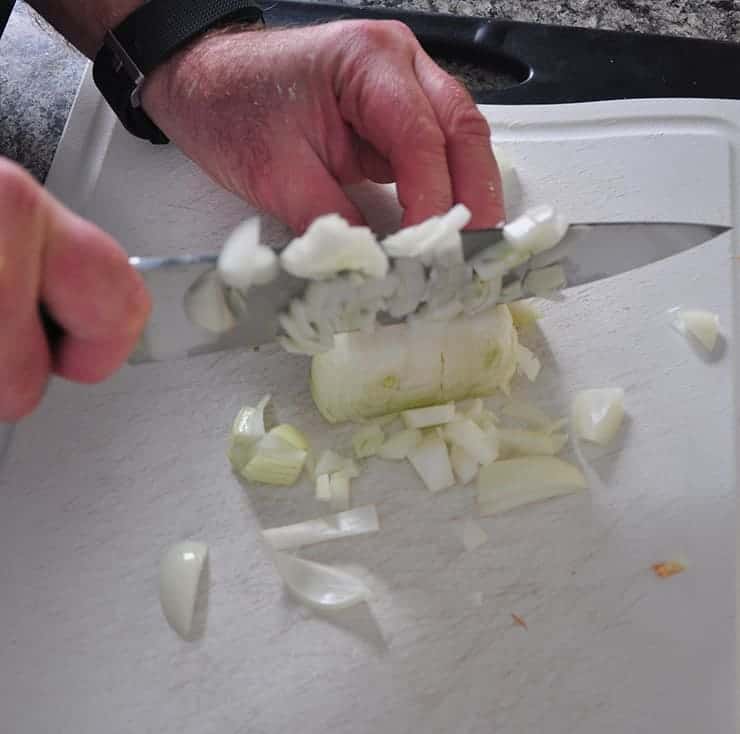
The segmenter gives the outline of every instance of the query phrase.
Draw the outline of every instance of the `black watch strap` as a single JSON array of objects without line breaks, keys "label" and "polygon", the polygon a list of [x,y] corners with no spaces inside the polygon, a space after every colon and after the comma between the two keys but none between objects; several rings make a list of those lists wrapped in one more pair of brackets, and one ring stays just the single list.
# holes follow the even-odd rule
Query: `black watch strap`
[{"label": "black watch strap", "polygon": [[141,107],[140,92],[147,75],[168,58],[195,38],[213,28],[234,23],[263,23],[263,13],[253,0],[148,0],[115,28],[107,33],[103,45],[95,58],[93,72],[94,81],[127,130],[137,136],[158,144],[168,143],[168,139],[150,119]]}]

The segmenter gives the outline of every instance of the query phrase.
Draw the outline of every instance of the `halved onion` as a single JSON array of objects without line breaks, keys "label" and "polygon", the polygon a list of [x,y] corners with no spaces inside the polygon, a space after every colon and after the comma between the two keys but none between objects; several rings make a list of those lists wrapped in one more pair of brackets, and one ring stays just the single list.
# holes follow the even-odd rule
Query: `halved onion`
[{"label": "halved onion", "polygon": [[453,486],[455,483],[447,447],[445,443],[435,431],[423,438],[422,442],[408,454],[408,459],[428,489],[435,493]]},{"label": "halved onion", "polygon": [[168,624],[181,636],[186,639],[191,635],[194,610],[198,588],[202,572],[208,557],[208,547],[205,543],[193,541],[184,541],[176,544],[167,549],[160,566],[160,580],[159,589],[161,606]]},{"label": "halved onion", "polygon": [[572,404],[572,416],[574,429],[579,437],[603,446],[609,443],[617,433],[624,417],[624,391],[620,388],[601,388],[581,391],[575,397]]},{"label": "halved onion", "polygon": [[416,429],[406,429],[394,433],[390,435],[376,453],[380,458],[388,460],[399,460],[406,459],[411,451],[417,447],[422,441],[423,435],[421,431]]},{"label": "halved onion", "polygon": [[270,282],[278,275],[279,265],[277,256],[271,248],[260,244],[260,218],[254,217],[239,225],[227,239],[222,248],[218,261],[218,271],[221,279],[226,285],[245,292],[253,285],[262,285]]},{"label": "halved onion", "polygon": [[443,405],[439,405],[413,409],[402,411],[401,418],[408,429],[430,427],[448,423],[454,420],[456,416],[456,412],[454,403],[448,403]]},{"label": "halved onion", "polygon": [[381,427],[376,424],[371,424],[362,428],[353,435],[352,442],[354,451],[357,458],[367,458],[376,454],[385,441],[385,435]]},{"label": "halved onion", "polygon": [[365,227],[352,226],[338,214],[328,214],[314,220],[303,235],[291,241],[281,253],[280,258],[283,268],[293,275],[310,279],[322,279],[329,278],[343,271],[356,271],[374,278],[384,278],[389,270],[388,258],[369,228]]},{"label": "halved onion", "polygon": [[478,478],[478,502],[481,515],[492,515],[507,511],[519,506],[584,490],[586,486],[585,478],[577,467],[558,458],[545,456],[535,456],[493,462],[481,469]]},{"label": "halved onion", "polygon": [[374,505],[368,505],[343,512],[285,526],[273,528],[263,531],[264,537],[276,551],[288,550],[336,539],[377,532],[379,528],[377,512]]},{"label": "halved onion", "polygon": [[287,588],[302,602],[314,608],[322,610],[337,610],[347,608],[367,600],[370,595],[369,589],[356,577],[346,572],[333,567],[299,558],[284,552],[275,552],[274,557],[276,566]]},{"label": "halved onion", "polygon": [[713,352],[718,339],[720,327],[718,315],[710,311],[680,308],[670,309],[673,326],[681,333],[685,335],[689,334],[693,337],[709,352]]}]

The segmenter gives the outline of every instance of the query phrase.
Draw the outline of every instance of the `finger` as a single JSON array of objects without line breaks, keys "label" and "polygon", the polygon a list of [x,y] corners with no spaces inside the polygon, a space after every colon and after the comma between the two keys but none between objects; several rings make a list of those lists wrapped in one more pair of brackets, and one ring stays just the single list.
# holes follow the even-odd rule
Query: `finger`
[{"label": "finger", "polygon": [[[413,224],[448,210],[452,204],[452,188],[445,148],[445,138],[428,99],[419,85],[413,67],[413,49],[419,47],[406,26],[392,22],[377,22],[355,25],[356,38],[351,46],[352,58],[338,82],[339,105],[344,119],[390,163],[397,185],[399,200],[404,209],[403,225]],[[402,46],[407,50],[400,54],[397,49]]]},{"label": "finger", "polygon": [[356,137],[355,144],[356,154],[360,169],[364,178],[368,179],[377,183],[391,183],[395,180],[392,168],[389,162],[370,144],[366,141]]},{"label": "finger", "polygon": [[337,181],[310,147],[306,146],[295,152],[289,161],[285,161],[285,171],[301,171],[301,176],[287,174],[283,179],[273,178],[271,182],[272,186],[262,203],[264,208],[283,220],[294,232],[301,234],[306,230],[313,220],[322,215],[330,213],[338,213],[351,224],[358,225],[364,224],[364,220],[359,210],[346,195]]},{"label": "finger", "polygon": [[24,417],[34,409],[43,395],[50,368],[50,355],[44,334],[40,324],[37,301],[42,245],[45,227],[44,200],[45,194],[39,185],[22,169],[6,160],[0,158],[0,283],[0,421],[16,421]]},{"label": "finger", "polygon": [[489,125],[464,87],[440,67],[420,48],[415,58],[415,67],[419,82],[431,104],[446,140],[447,161],[450,172],[455,202],[465,204],[473,215],[468,227],[483,228],[496,226],[505,218],[503,192],[500,175],[491,147]]},{"label": "finger", "polygon": [[150,299],[141,276],[129,265],[127,255],[116,242],[94,225],[73,214],[53,200],[50,204],[52,211],[42,275],[41,296],[44,303],[66,333],[55,355],[54,370],[63,377],[85,383],[102,381],[115,371],[133,349],[149,314]]}]

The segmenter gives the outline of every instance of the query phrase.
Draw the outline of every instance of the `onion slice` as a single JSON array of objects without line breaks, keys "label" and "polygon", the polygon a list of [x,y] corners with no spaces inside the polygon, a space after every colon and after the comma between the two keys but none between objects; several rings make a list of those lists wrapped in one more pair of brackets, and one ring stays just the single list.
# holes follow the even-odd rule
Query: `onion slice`
[{"label": "onion slice", "polygon": [[447,448],[443,440],[435,433],[426,436],[419,445],[409,453],[408,459],[430,492],[435,493],[453,486],[455,482]]},{"label": "onion slice", "polygon": [[208,547],[205,543],[193,541],[184,541],[169,547],[161,562],[159,592],[162,609],[168,623],[180,636],[186,639],[191,636],[194,610],[198,588],[203,569],[208,557]]},{"label": "onion slice", "polygon": [[537,456],[533,457],[511,459],[494,462],[482,468],[478,478],[478,502],[481,515],[493,515],[507,511],[519,506],[584,490],[586,486],[585,479],[579,468],[555,457]]},{"label": "onion slice", "polygon": [[572,415],[574,430],[579,437],[603,446],[607,445],[614,437],[618,431],[624,417],[624,391],[620,388],[601,388],[585,390],[578,393],[572,402]]},{"label": "onion slice", "polygon": [[567,437],[563,434],[553,434],[546,432],[535,431],[523,429],[499,428],[497,432],[498,436],[500,456],[508,458],[515,456],[552,456],[560,452],[567,441]]},{"label": "onion slice", "polygon": [[367,600],[370,595],[369,589],[356,577],[346,572],[333,567],[299,558],[284,552],[275,552],[274,557],[276,566],[287,588],[302,602],[314,608],[322,610],[337,610],[347,608]]},{"label": "onion slice", "polygon": [[485,432],[472,420],[466,419],[449,423],[444,426],[443,433],[446,440],[454,446],[460,447],[480,464],[487,464],[496,460],[498,453],[498,443],[494,438],[495,434]]},{"label": "onion slice", "polygon": [[673,326],[684,335],[691,335],[709,352],[713,351],[717,342],[720,328],[718,315],[710,311],[680,308],[670,309]]},{"label": "onion slice", "polygon": [[374,505],[368,505],[339,513],[285,526],[268,529],[263,532],[265,538],[276,551],[293,549],[332,540],[377,532],[379,528],[377,512]]}]

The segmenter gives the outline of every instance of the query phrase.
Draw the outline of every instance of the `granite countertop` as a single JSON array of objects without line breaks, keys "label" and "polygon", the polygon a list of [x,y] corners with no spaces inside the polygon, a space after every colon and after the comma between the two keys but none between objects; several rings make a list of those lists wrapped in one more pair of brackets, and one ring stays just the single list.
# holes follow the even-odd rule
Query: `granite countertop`
[{"label": "granite countertop", "polygon": [[[85,65],[85,59],[34,15],[21,1],[16,7],[0,43],[0,153],[22,163],[41,181],[46,176]],[[381,6],[497,18],[671,34],[737,41],[740,37],[740,6],[733,0],[568,0],[558,2],[547,0],[347,0],[347,4]]]}]

